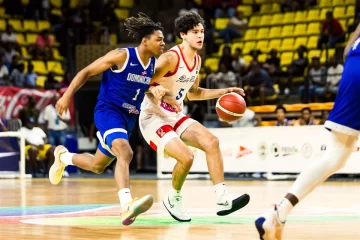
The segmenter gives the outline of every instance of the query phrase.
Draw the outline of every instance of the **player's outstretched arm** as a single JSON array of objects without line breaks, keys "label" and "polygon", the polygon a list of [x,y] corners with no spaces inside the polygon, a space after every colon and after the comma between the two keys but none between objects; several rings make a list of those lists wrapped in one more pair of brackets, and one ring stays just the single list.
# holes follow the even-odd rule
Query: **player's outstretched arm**
[{"label": "player's outstretched arm", "polygon": [[349,52],[352,46],[359,37],[360,35],[360,24],[358,24],[358,25],[352,36],[348,42],[344,50],[344,57],[343,55],[344,62],[345,62],[347,55]]},{"label": "player's outstretched arm", "polygon": [[177,61],[178,61],[176,54],[172,52],[167,52],[163,54],[162,54],[156,62],[155,65],[155,72],[153,75],[150,83],[149,92],[153,94],[155,98],[160,99],[167,93],[169,92],[168,90],[162,87],[160,87],[163,80],[163,77],[168,73],[170,73],[176,70]]},{"label": "player's outstretched arm", "polygon": [[72,81],[70,85],[61,98],[57,101],[56,107],[60,116],[68,109],[70,102],[71,98],[76,92],[79,89],[85,84],[89,77],[96,75],[114,66],[121,68],[125,61],[127,56],[126,50],[113,50],[109,52],[104,56],[99,58],[79,72]]}]

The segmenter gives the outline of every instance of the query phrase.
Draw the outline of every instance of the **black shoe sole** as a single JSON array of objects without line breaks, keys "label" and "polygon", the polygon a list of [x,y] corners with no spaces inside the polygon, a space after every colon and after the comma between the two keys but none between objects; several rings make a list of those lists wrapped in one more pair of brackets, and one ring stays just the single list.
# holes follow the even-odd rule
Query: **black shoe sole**
[{"label": "black shoe sole", "polygon": [[171,216],[172,217],[176,220],[180,222],[190,222],[191,220],[192,219],[188,220],[182,220],[173,215],[168,209],[163,201],[162,201],[165,208],[169,213]]},{"label": "black shoe sole", "polygon": [[250,196],[247,194],[245,194],[237,198],[232,201],[232,208],[228,210],[225,210],[217,212],[217,215],[220,216],[225,216],[230,214],[244,207],[248,204],[250,200]]}]

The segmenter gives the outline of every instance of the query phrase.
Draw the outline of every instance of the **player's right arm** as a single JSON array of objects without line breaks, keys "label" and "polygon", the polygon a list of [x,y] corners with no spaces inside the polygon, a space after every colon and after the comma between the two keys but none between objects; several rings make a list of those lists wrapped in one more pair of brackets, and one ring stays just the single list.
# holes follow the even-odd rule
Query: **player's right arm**
[{"label": "player's right arm", "polygon": [[360,35],[360,24],[358,24],[358,25],[352,36],[348,42],[344,50],[344,54],[343,56],[344,62],[345,62],[347,55],[349,52],[351,48],[355,42],[359,37]]},{"label": "player's right arm", "polygon": [[56,105],[56,108],[60,116],[62,116],[63,112],[67,110],[69,106],[71,98],[86,82],[90,77],[98,74],[103,72],[111,67],[116,66],[118,69],[122,67],[127,57],[127,51],[122,49],[123,50],[112,50],[102,57],[99,58],[89,65],[83,69],[75,76],[70,85],[63,95],[58,101]]}]

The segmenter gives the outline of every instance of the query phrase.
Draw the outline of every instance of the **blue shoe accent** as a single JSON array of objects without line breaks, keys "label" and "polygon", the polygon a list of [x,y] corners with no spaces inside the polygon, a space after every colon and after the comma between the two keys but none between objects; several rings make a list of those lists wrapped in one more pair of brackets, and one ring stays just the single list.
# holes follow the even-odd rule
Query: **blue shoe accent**
[{"label": "blue shoe accent", "polygon": [[259,234],[260,240],[264,240],[263,237],[265,233],[265,230],[263,228],[263,223],[265,222],[265,218],[263,217],[259,217],[259,218],[255,220],[255,225]]}]

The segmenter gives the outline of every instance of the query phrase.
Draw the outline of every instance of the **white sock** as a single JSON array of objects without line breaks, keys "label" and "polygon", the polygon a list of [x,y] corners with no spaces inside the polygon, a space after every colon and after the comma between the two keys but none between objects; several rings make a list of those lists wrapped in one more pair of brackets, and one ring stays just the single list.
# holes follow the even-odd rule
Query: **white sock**
[{"label": "white sock", "polygon": [[132,200],[131,193],[129,188],[125,188],[121,189],[118,193],[118,195],[120,202],[121,206],[124,206]]},{"label": "white sock", "polygon": [[226,186],[224,182],[220,183],[219,183],[215,185],[214,184],[214,188],[216,195],[217,200],[225,193],[227,193]]},{"label": "white sock", "polygon": [[181,194],[180,195],[181,190],[177,190],[172,187],[169,192],[168,195],[170,200],[174,199],[176,197],[180,196]]},{"label": "white sock", "polygon": [[66,152],[60,155],[60,161],[64,163],[66,165],[74,165],[72,161],[72,157],[74,156],[74,153]]},{"label": "white sock", "polygon": [[279,219],[281,222],[285,222],[287,216],[292,209],[293,207],[292,203],[286,198],[283,198],[277,206],[279,215]]}]

